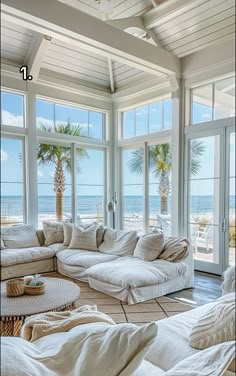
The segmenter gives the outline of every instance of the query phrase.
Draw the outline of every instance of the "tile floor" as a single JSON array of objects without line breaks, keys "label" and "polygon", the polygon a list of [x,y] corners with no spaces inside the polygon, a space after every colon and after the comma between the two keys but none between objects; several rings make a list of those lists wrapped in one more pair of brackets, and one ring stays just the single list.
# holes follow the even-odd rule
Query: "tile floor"
[{"label": "tile floor", "polygon": [[140,325],[151,321],[155,321],[163,319],[167,317],[175,315],[181,312],[187,311],[193,308],[191,305],[184,304],[166,297],[162,297],[150,300],[143,303],[136,304],[131,306],[110,296],[94,290],[90,288],[88,284],[80,281],[74,280],[68,277],[62,276],[61,274],[54,272],[56,273],[48,273],[44,276],[62,278],[72,281],[80,286],[81,291],[78,303],[79,305],[83,305],[87,304],[91,305],[95,304],[99,310],[111,316],[116,323],[122,323],[126,322],[133,323]]}]

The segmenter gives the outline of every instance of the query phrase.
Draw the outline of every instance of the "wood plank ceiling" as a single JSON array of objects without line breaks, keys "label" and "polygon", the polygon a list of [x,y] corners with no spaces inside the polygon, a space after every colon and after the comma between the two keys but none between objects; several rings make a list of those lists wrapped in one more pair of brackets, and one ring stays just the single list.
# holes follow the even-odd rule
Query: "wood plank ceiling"
[{"label": "wood plank ceiling", "polygon": [[[102,19],[116,19],[140,16],[147,31],[150,29],[162,47],[178,56],[183,57],[196,51],[227,40],[234,37],[235,21],[235,0],[229,0],[110,0],[102,0],[99,6],[95,0],[57,0]],[[58,40],[53,39],[43,59],[41,68],[53,74],[62,74],[79,80],[107,91],[111,91],[109,65],[112,69],[115,91],[145,80],[153,77],[139,70],[114,61],[110,63],[107,58],[62,42]],[[35,36],[33,31],[2,20],[1,29],[1,57],[8,62],[16,64],[22,64],[30,50]]]}]

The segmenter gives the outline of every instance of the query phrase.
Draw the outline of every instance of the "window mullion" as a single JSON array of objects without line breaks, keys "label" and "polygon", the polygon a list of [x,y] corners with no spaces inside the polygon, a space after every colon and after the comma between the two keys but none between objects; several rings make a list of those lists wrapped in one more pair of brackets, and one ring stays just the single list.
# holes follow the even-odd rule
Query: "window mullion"
[{"label": "window mullion", "polygon": [[143,162],[144,168],[143,180],[144,182],[143,186],[144,200],[143,225],[144,233],[147,233],[149,225],[149,203],[148,186],[149,188],[148,181],[149,173],[148,168],[149,164],[148,159],[148,144],[146,141],[144,144],[144,152],[143,156],[144,160]]},{"label": "window mullion", "polygon": [[72,214],[72,222],[75,223],[77,222],[77,178],[77,152],[76,145],[74,142],[71,147],[71,177],[72,193],[71,197],[72,201],[72,210],[71,208]]}]

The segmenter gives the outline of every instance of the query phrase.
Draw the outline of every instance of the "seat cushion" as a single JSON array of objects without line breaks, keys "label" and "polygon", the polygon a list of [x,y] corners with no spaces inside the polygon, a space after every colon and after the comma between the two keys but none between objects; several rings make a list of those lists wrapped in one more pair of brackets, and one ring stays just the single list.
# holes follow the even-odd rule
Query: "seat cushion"
[{"label": "seat cushion", "polygon": [[54,257],[55,253],[54,250],[48,247],[31,247],[31,248],[9,249],[5,249],[1,251],[1,266],[10,266],[19,264],[28,263],[35,261],[47,259]]},{"label": "seat cushion", "polygon": [[95,252],[86,250],[74,249],[67,249],[56,254],[59,261],[65,264],[73,266],[77,266],[87,268],[89,268],[97,264],[101,263],[105,263],[109,261],[112,261],[118,258],[118,256],[106,254],[104,254],[100,252]]},{"label": "seat cushion", "polygon": [[152,262],[147,262],[134,257],[122,257],[117,260],[110,262],[107,264],[101,264],[91,267],[87,272],[88,276],[93,278],[110,284],[127,288],[132,287],[136,287],[156,285],[157,283],[161,283],[175,278],[180,275],[184,274],[186,272],[187,266],[184,262],[172,263],[162,260],[156,260]]},{"label": "seat cushion", "polygon": [[55,253],[55,254],[68,248],[62,243],[56,243],[54,244],[50,244],[48,247],[52,249]]}]

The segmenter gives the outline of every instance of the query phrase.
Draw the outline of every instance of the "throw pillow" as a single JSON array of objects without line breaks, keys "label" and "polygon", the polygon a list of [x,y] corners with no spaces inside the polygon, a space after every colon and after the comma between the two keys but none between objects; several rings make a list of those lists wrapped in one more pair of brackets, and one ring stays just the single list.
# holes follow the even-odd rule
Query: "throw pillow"
[{"label": "throw pillow", "polygon": [[158,258],[162,251],[164,246],[164,237],[163,233],[154,232],[150,234],[148,234],[143,236],[139,239],[134,251],[134,256],[139,258],[145,261],[153,261]]},{"label": "throw pillow", "polygon": [[73,226],[72,238],[68,248],[73,249],[83,249],[93,251],[97,251],[97,244],[96,240],[97,226],[95,225],[89,226],[89,227],[85,229],[75,224]]},{"label": "throw pillow", "polygon": [[225,301],[220,301],[215,305],[207,312],[201,316],[192,328],[190,335],[189,341],[191,346],[198,349],[202,350],[215,345],[221,343],[228,341],[232,341],[236,339],[235,330],[235,300],[233,297],[231,300]]},{"label": "throw pillow", "polygon": [[12,249],[17,248],[37,247],[40,246],[38,238],[36,233],[36,229],[31,225],[17,225],[15,226],[3,228],[1,230],[1,237],[4,243],[4,247]]},{"label": "throw pillow", "polygon": [[105,231],[103,243],[99,246],[99,251],[100,251],[104,253],[114,254],[120,256],[128,256],[133,255],[134,251],[137,241],[137,232],[135,231],[127,231],[129,232],[123,231],[115,230],[108,228]]},{"label": "throw pillow", "polygon": [[51,376],[77,375],[86,376],[94,375],[99,376],[128,376],[132,375],[142,362],[151,345],[154,341],[157,334],[157,326],[154,322],[141,327],[127,323],[123,324],[111,325],[104,323],[92,323],[77,326],[66,333],[57,333],[41,338],[33,343],[24,340],[18,337],[2,337],[1,346],[1,376],[7,376],[11,375],[24,376],[29,375],[40,376],[44,375]]},{"label": "throw pillow", "polygon": [[189,243],[188,239],[184,238],[170,237],[166,239],[163,251],[162,252],[159,257],[159,259],[161,259],[172,262],[177,262],[185,258],[189,255]]},{"label": "throw pillow", "polygon": [[64,222],[63,224],[64,240],[63,245],[68,246],[70,244],[72,236],[73,229],[73,225],[72,223],[68,223]]},{"label": "throw pillow", "polygon": [[[91,226],[93,225],[97,225],[96,242],[97,240],[97,249],[102,243],[104,238],[104,234],[105,228],[102,224],[98,224],[97,222],[87,223],[88,224],[80,222],[77,224],[84,229],[86,229]],[[64,235],[64,245],[67,246],[69,245],[72,237],[73,225],[72,223],[63,223]]]},{"label": "throw pillow", "polygon": [[1,249],[5,249],[6,248],[2,238],[1,236]]},{"label": "throw pillow", "polygon": [[223,274],[224,279],[222,284],[221,286],[223,295],[233,292],[235,292],[236,271],[236,270],[234,265],[230,266],[230,268],[229,266]]},{"label": "throw pillow", "polygon": [[49,246],[47,245],[58,243],[63,243],[64,237],[63,228],[63,224],[58,222],[43,222],[43,230],[45,238],[45,245]]}]

